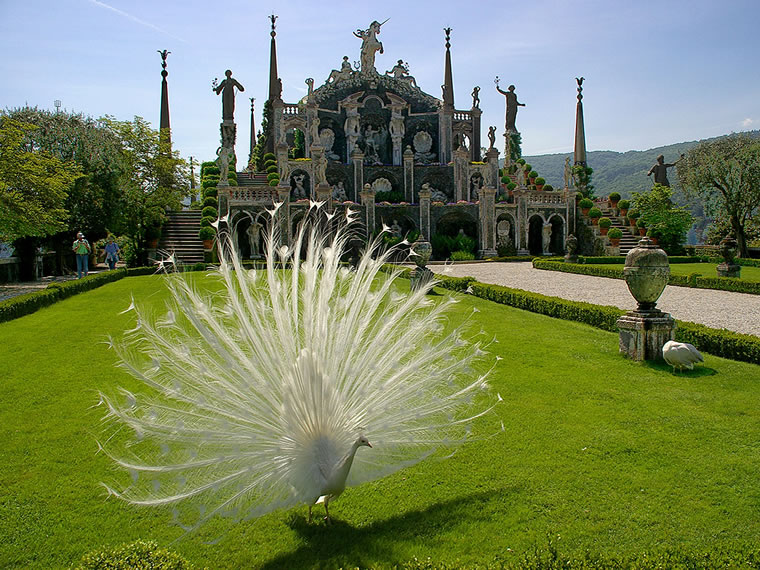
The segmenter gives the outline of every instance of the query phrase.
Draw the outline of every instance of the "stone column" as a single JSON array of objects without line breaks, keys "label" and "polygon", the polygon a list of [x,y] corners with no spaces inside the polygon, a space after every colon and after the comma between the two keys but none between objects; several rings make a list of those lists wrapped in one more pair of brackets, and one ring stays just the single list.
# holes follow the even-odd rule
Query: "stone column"
[{"label": "stone column", "polygon": [[448,164],[452,158],[451,148],[452,150],[452,135],[453,113],[443,109],[439,113],[439,159],[441,164]]},{"label": "stone column", "polygon": [[275,152],[279,170],[279,175],[281,183],[286,182],[289,188],[289,167],[288,146],[286,143],[280,142],[275,145]]},{"label": "stone column", "polygon": [[482,112],[480,108],[475,107],[471,110],[473,134],[471,144],[471,161],[480,161],[481,159],[480,151],[481,147],[481,118]]},{"label": "stone column", "polygon": [[282,135],[283,112],[284,104],[281,98],[277,98],[271,102],[272,114],[272,126],[271,126],[273,138],[270,144],[275,145],[283,138]]},{"label": "stone column", "polygon": [[354,200],[359,202],[361,192],[364,185],[363,168],[364,155],[358,147],[351,152],[351,160],[353,164],[354,182],[354,191],[355,193]]},{"label": "stone column", "polygon": [[431,226],[430,219],[431,197],[432,193],[425,183],[425,188],[422,188],[419,193],[420,232],[421,235],[426,241],[430,241]]},{"label": "stone column", "polygon": [[495,215],[495,202],[496,188],[490,187],[482,187],[479,192],[480,247],[479,254],[481,258],[496,256]]},{"label": "stone column", "polygon": [[487,164],[486,165],[487,173],[485,178],[488,182],[485,184],[498,190],[500,186],[499,169],[499,150],[492,148],[487,151],[485,159]]},{"label": "stone column", "polygon": [[527,217],[527,191],[515,189],[514,195],[517,205],[517,228],[516,228],[518,255],[529,255],[528,242],[528,235],[529,225]]},{"label": "stone column", "polygon": [[365,214],[365,220],[367,232],[367,238],[370,240],[375,229],[375,194],[369,183],[363,185],[363,189],[360,193],[361,203],[364,208]]},{"label": "stone column", "polygon": [[455,193],[455,201],[467,199],[469,186],[469,153],[461,145],[454,153],[454,171]]},{"label": "stone column", "polygon": [[279,224],[280,234],[280,245],[290,245],[290,230],[289,226],[290,214],[290,193],[291,189],[289,185],[283,187],[283,182],[281,179],[280,184],[277,188],[277,192],[278,202],[283,203],[278,212],[278,219],[273,221]]},{"label": "stone column", "polygon": [[410,145],[408,145],[403,155],[404,177],[404,187],[405,201],[412,203],[414,202],[414,154]]}]

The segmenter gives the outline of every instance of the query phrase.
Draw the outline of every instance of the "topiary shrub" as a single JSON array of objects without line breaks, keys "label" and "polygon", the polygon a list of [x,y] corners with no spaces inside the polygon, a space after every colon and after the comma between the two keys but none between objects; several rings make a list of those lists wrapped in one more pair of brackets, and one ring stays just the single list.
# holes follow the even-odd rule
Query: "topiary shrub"
[{"label": "topiary shrub", "polygon": [[553,186],[549,184],[545,184],[543,188],[544,191],[553,191],[554,189],[554,187]]},{"label": "topiary shrub", "polygon": [[202,226],[199,231],[198,237],[203,241],[213,240],[216,234],[214,228],[207,226]]},{"label": "topiary shrub", "polygon": [[216,208],[211,206],[207,206],[203,208],[202,213],[202,218],[212,218],[216,219],[218,217],[218,213]]},{"label": "topiary shrub", "polygon": [[617,192],[613,192],[609,194],[608,198],[610,202],[617,202],[621,199],[621,195]]},{"label": "topiary shrub", "polygon": [[269,180],[269,186],[272,187],[277,187],[279,183],[279,179],[271,179],[273,180]]},{"label": "topiary shrub", "polygon": [[270,164],[270,165],[266,167],[266,170],[267,174],[273,173],[277,173],[279,170],[276,164]]},{"label": "topiary shrub", "polygon": [[630,207],[630,201],[625,199],[621,199],[618,203],[618,208],[622,210],[628,210]]},{"label": "topiary shrub", "polygon": [[597,219],[602,217],[602,213],[600,209],[596,207],[592,207],[589,211],[588,215],[591,219],[598,218]]},{"label": "topiary shrub", "polygon": [[279,176],[277,172],[274,172],[267,174],[267,180],[270,182],[275,179],[279,181]]},{"label": "topiary shrub", "polygon": [[598,223],[599,227],[602,228],[610,228],[612,224],[610,218],[606,217],[600,217]]},{"label": "topiary shrub", "polygon": [[264,162],[269,161],[269,160],[276,161],[276,156],[272,153],[265,153],[263,157]]},{"label": "topiary shrub", "polygon": [[204,189],[202,193],[204,200],[209,197],[217,197],[218,193],[216,186],[212,186],[214,187],[209,187]]},{"label": "topiary shrub", "polygon": [[195,567],[178,554],[160,546],[154,541],[140,540],[119,546],[92,551],[84,556],[76,570],[191,570]]},{"label": "topiary shrub", "polygon": [[218,208],[218,201],[216,197],[210,196],[205,198],[204,199],[202,205],[204,207],[212,207],[216,209]]},{"label": "topiary shrub", "polygon": [[609,239],[618,239],[622,238],[623,235],[622,230],[616,227],[614,227],[609,230],[608,235]]},{"label": "topiary shrub", "polygon": [[216,222],[217,217],[215,216],[213,217],[202,217],[200,224],[201,227],[211,227],[213,222]]},{"label": "topiary shrub", "polygon": [[546,180],[542,177],[536,177],[535,181],[536,185],[545,185]]},{"label": "topiary shrub", "polygon": [[529,173],[528,177],[534,179],[538,177],[538,172],[534,170],[531,170]]},{"label": "topiary shrub", "polygon": [[593,201],[587,198],[582,198],[579,203],[579,207],[582,209],[590,209],[594,207]]},{"label": "topiary shrub", "polygon": [[458,261],[475,260],[475,254],[466,251],[456,251],[451,253],[450,259],[453,261]]},{"label": "topiary shrub", "polygon": [[511,179],[507,176],[505,175],[501,177],[501,183],[506,184],[507,184],[511,182]]}]

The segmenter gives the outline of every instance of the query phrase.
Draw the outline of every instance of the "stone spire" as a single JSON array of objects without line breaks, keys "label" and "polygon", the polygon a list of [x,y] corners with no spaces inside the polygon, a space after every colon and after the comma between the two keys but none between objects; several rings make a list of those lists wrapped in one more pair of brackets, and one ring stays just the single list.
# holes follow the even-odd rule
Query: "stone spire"
[{"label": "stone spire", "polygon": [[159,133],[162,141],[168,142],[169,150],[171,146],[170,129],[170,122],[168,96],[168,89],[167,78],[168,74],[167,67],[167,57],[171,52],[164,50],[157,50],[162,59],[162,69],[161,74],[162,78],[161,97],[160,120],[160,128]]},{"label": "stone spire", "polygon": [[582,99],[582,85],[584,77],[576,78],[577,84],[577,99],[576,122],[575,132],[574,155],[574,165],[586,166],[586,162],[587,158],[586,153],[585,132]]},{"label": "stone spire", "polygon": [[444,83],[442,87],[443,91],[443,102],[445,108],[449,108],[453,110],[454,106],[454,96],[450,47],[450,38],[451,28],[444,28],[446,42],[445,45],[446,47],[445,62]]},{"label": "stone spire", "polygon": [[250,99],[251,105],[250,128],[250,139],[249,162],[249,168],[254,169],[253,160],[253,155],[256,144],[256,132],[254,110],[254,106],[255,98],[251,97]]},{"label": "stone spire", "polygon": [[271,38],[270,57],[269,97],[268,99],[270,102],[280,98],[282,89],[280,80],[278,76],[276,49],[276,39],[275,22],[278,16],[273,14],[269,16],[271,23],[271,30],[270,34]]}]

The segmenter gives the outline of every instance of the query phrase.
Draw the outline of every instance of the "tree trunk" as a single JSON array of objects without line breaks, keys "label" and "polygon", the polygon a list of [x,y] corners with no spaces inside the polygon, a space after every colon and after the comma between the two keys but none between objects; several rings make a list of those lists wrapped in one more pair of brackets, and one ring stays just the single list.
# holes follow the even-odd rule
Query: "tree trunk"
[{"label": "tree trunk", "polygon": [[737,256],[741,258],[745,258],[749,257],[749,254],[743,225],[740,222],[737,216],[731,214],[730,219],[731,225],[734,232],[737,243]]}]

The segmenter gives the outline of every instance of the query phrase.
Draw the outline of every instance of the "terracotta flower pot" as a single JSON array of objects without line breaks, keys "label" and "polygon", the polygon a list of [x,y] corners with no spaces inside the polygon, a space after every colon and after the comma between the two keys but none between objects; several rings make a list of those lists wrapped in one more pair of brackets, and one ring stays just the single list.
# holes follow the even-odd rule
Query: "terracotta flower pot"
[{"label": "terracotta flower pot", "polygon": [[622,209],[621,207],[620,211],[620,215],[624,218],[628,216],[627,215],[628,209]]},{"label": "terracotta flower pot", "polygon": [[211,250],[213,247],[213,240],[203,240],[203,245],[204,249],[209,250]]},{"label": "terracotta flower pot", "polygon": [[607,235],[609,228],[607,227],[600,227],[600,234],[603,236]]},{"label": "terracotta flower pot", "polygon": [[639,235],[643,237],[644,236],[646,236],[647,229],[645,228],[638,228],[639,232]]},{"label": "terracotta flower pot", "polygon": [[636,226],[637,221],[636,218],[628,218],[628,219],[630,226],[635,228]]},{"label": "terracotta flower pot", "polygon": [[619,247],[620,242],[620,238],[608,238],[610,239],[610,243],[612,247]]},{"label": "terracotta flower pot", "polygon": [[612,208],[616,208],[619,201],[620,200],[608,200],[609,206]]},{"label": "terracotta flower pot", "polygon": [[582,211],[582,215],[587,216],[590,210],[590,208],[582,208],[581,211]]},{"label": "terracotta flower pot", "polygon": [[591,219],[593,225],[598,225],[599,218],[595,218],[597,217]]},{"label": "terracotta flower pot", "polygon": [[542,190],[544,186],[543,184],[539,185],[537,183],[536,188],[536,190],[540,191]]}]

